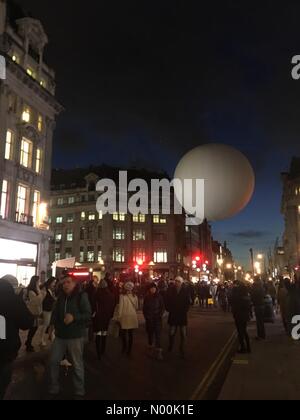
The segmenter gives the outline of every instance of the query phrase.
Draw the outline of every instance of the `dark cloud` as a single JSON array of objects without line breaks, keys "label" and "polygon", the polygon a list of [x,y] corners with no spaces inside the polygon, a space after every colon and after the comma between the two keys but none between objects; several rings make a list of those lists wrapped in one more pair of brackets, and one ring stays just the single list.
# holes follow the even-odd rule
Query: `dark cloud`
[{"label": "dark cloud", "polygon": [[246,231],[234,232],[230,233],[230,236],[237,238],[244,239],[258,239],[263,238],[270,235],[270,232],[265,231],[251,230],[244,230]]}]

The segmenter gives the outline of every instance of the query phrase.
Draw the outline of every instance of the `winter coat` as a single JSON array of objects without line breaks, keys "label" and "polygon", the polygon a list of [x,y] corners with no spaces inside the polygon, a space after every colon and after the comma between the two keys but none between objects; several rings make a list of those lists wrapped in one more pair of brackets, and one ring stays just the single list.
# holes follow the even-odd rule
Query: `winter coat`
[{"label": "winter coat", "polygon": [[55,296],[53,292],[49,290],[46,291],[46,296],[43,302],[42,307],[43,311],[46,312],[52,312],[54,308],[56,300]]},{"label": "winter coat", "polygon": [[[86,293],[81,293],[77,290],[70,296],[66,296],[63,292],[59,297],[57,301],[52,314],[51,323],[55,328],[55,333],[58,338],[63,339],[77,339],[85,337],[87,327],[92,315],[91,307]],[[66,313],[74,316],[74,321],[69,325],[65,325],[64,321]]]},{"label": "winter coat", "polygon": [[239,287],[233,288],[231,298],[231,305],[232,311],[234,318],[238,321],[242,321],[246,322],[250,320],[251,302],[251,300],[246,288],[241,286]]},{"label": "winter coat", "polygon": [[265,295],[265,291],[262,285],[258,283],[259,284],[254,284],[251,291],[251,296],[252,302],[255,307],[260,307],[264,306],[265,302],[264,301]]},{"label": "winter coat", "polygon": [[0,340],[0,365],[12,362],[16,358],[21,345],[19,334],[19,330],[29,330],[33,325],[34,319],[32,315],[29,311],[21,297],[16,295],[12,286],[8,283],[4,281],[0,281],[0,316],[4,317],[6,321],[6,340]]},{"label": "winter coat", "polygon": [[99,288],[95,287],[93,281],[90,281],[86,288],[85,287],[85,292],[87,293],[91,307],[94,307],[95,303],[96,294],[98,289]]},{"label": "winter coat", "polygon": [[285,287],[281,287],[278,291],[278,295],[277,297],[280,308],[281,314],[286,318],[288,315],[288,310],[289,296],[288,291]]},{"label": "winter coat", "polygon": [[189,292],[185,286],[182,286],[179,293],[175,287],[169,289],[166,301],[166,308],[169,313],[169,319],[168,321],[170,326],[187,326],[188,321],[187,317],[188,311],[190,307],[190,299]]},{"label": "winter coat", "polygon": [[164,302],[163,298],[159,292],[157,292],[153,295],[149,293],[148,293],[144,299],[143,312],[146,321],[152,321],[160,320],[162,317],[164,313]]},{"label": "winter coat", "polygon": [[138,307],[138,299],[136,295],[130,294],[120,295],[120,298],[118,311],[117,318],[121,325],[121,329],[125,330],[138,329],[139,324],[138,319],[137,313]]},{"label": "winter coat", "polygon": [[273,283],[271,282],[270,281],[267,285],[266,290],[267,294],[269,294],[273,300],[274,299],[275,299],[277,294],[276,289]]},{"label": "winter coat", "polygon": [[27,296],[26,298],[27,306],[29,310],[33,316],[38,317],[42,314],[43,310],[43,299],[44,301],[46,295],[46,291],[40,291],[39,294],[38,294],[32,290],[28,290],[30,291],[27,291]]},{"label": "winter coat", "polygon": [[93,322],[94,331],[97,332],[103,331],[107,331],[110,321],[113,317],[116,303],[115,297],[108,288],[103,289],[99,288],[96,293],[94,299],[94,304],[93,311],[95,315]]}]

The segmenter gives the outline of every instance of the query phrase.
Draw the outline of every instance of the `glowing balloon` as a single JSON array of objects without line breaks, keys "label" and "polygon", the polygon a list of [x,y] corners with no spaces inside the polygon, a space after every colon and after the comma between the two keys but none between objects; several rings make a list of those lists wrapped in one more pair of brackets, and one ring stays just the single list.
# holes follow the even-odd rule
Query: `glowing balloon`
[{"label": "glowing balloon", "polygon": [[[180,161],[177,166],[175,173],[174,178],[180,179],[183,183],[185,179],[204,179],[205,185],[204,199],[205,218],[211,221],[216,221],[226,219],[232,217],[240,212],[249,202],[253,194],[255,186],[255,177],[253,169],[247,158],[239,151],[232,147],[221,144],[209,144],[197,147],[186,154]],[[179,190],[175,186],[175,193],[178,200],[185,209],[187,213],[191,213],[190,209],[186,207]],[[192,188],[188,193],[193,194]]]}]

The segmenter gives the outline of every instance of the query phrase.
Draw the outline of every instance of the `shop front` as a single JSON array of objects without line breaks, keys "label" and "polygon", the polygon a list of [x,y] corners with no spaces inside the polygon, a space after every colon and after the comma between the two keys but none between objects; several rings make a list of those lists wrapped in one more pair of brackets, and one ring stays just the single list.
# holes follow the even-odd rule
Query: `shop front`
[{"label": "shop front", "polygon": [[23,286],[27,286],[32,276],[37,274],[38,254],[38,244],[18,241],[4,238],[0,238],[0,278],[8,274],[15,276]]}]

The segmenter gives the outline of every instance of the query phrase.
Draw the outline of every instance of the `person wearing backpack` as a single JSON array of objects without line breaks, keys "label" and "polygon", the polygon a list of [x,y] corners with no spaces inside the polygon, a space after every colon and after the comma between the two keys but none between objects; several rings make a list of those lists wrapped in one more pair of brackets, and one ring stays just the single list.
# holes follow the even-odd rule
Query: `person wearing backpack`
[{"label": "person wearing backpack", "polygon": [[54,329],[56,337],[51,351],[50,362],[50,388],[49,390],[50,396],[54,397],[58,395],[60,391],[59,377],[60,375],[60,364],[66,354],[69,357],[73,367],[73,380],[74,390],[76,398],[80,399],[85,396],[85,387],[83,353],[87,326],[91,319],[92,312],[87,293],[80,292],[80,287],[74,278],[68,276],[64,278],[62,285],[62,291],[58,298],[52,314],[51,325],[49,331],[50,337]]},{"label": "person wearing backpack", "polygon": [[28,287],[24,290],[23,297],[28,308],[30,312],[34,317],[34,323],[31,329],[29,330],[26,342],[25,344],[27,352],[35,352],[34,348],[32,344],[33,339],[38,329],[39,322],[39,318],[43,312],[43,301],[46,295],[46,291],[40,289],[40,278],[37,276],[33,276]]}]

